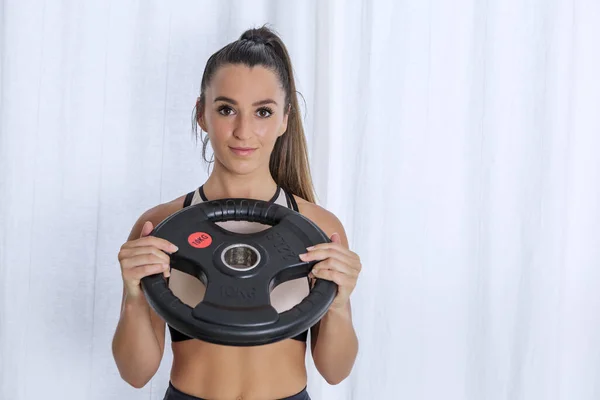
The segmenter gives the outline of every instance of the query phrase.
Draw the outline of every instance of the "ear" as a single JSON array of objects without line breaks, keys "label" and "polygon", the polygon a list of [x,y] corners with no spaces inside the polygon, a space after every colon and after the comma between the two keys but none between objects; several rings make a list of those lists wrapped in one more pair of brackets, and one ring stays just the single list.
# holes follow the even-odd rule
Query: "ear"
[{"label": "ear", "polygon": [[197,118],[197,122],[201,128],[204,132],[207,132],[206,122],[205,120],[204,109],[201,105],[200,97],[198,97],[197,100],[196,104]]},{"label": "ear", "polygon": [[278,136],[280,137],[287,131],[287,127],[290,113],[291,107],[292,106],[288,106],[287,112],[285,114],[281,125],[280,132]]}]

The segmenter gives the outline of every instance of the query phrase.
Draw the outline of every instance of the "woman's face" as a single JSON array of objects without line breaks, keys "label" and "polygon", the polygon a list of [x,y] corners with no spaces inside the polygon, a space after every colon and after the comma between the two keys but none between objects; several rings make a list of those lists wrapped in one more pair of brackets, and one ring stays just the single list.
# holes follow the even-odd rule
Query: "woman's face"
[{"label": "woman's face", "polygon": [[242,65],[225,65],[218,69],[205,93],[205,105],[199,120],[200,126],[208,135],[217,161],[230,171],[242,175],[248,174],[260,168],[268,168],[270,156],[277,138],[286,131],[288,116],[285,105],[285,93],[275,73],[268,69],[258,65],[252,68]]}]

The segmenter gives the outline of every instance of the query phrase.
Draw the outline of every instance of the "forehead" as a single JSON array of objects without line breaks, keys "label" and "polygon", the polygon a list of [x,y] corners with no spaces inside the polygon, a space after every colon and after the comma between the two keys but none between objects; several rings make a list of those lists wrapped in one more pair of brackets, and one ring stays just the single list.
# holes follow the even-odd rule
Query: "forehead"
[{"label": "forehead", "polygon": [[223,96],[230,97],[238,101],[243,102],[246,100],[252,102],[268,98],[272,98],[276,100],[283,98],[285,94],[277,76],[272,70],[259,65],[252,67],[239,64],[229,64],[219,68],[214,75],[211,83],[207,89],[207,96],[212,97]]}]

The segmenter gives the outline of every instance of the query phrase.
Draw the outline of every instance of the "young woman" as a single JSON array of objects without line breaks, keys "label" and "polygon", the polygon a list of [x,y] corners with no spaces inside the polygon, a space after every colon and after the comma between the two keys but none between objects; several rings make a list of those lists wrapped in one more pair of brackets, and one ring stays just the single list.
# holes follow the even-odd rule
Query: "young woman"
[{"label": "young woman", "polygon": [[[112,345],[114,358],[123,379],[136,388],[142,388],[156,373],[164,352],[166,324],[149,306],[139,285],[142,277],[162,272],[169,280],[169,285],[182,301],[194,307],[202,298],[204,287],[199,281],[175,270],[169,272],[169,256],[177,250],[171,243],[148,235],[157,224],[183,207],[210,199],[241,197],[270,201],[293,208],[314,222],[331,237],[332,243],[315,246],[299,257],[305,261],[318,261],[311,273],[310,279],[319,278],[334,281],[338,286],[338,292],[328,312],[311,330],[311,352],[317,369],[328,383],[337,384],[349,375],[356,358],[358,343],[352,321],[349,297],[355,286],[361,267],[359,256],[349,250],[345,232],[339,220],[331,213],[315,204],[304,134],[299,111],[294,78],[288,53],[280,38],[265,27],[246,31],[241,37],[212,55],[206,65],[195,110],[194,125],[198,124],[208,135],[203,140],[203,155],[209,140],[214,153],[214,167],[207,181],[194,191],[148,210],[136,222],[126,243],[121,247],[118,257],[121,265],[124,288],[121,314]],[[293,338],[264,346],[240,347],[217,345],[190,338],[170,327],[173,357],[169,386],[164,400],[226,399],[311,399],[306,391],[307,377],[305,362],[307,332]],[[300,302],[309,290],[309,280],[299,279],[279,285],[271,294],[273,306],[281,312]],[[221,226],[233,231],[248,232],[266,228],[258,224],[230,221]]]}]

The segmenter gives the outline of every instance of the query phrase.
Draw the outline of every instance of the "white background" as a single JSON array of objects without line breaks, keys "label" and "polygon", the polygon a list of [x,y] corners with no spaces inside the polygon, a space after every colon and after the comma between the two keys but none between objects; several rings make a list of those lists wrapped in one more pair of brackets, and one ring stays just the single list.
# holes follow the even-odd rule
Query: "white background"
[{"label": "white background", "polygon": [[0,396],[1,400],[163,399],[171,357],[167,350],[159,373],[143,390],[132,389],[119,378],[109,347],[118,318],[121,290],[117,253],[137,217],[146,209],[189,192],[205,181],[207,170],[191,135],[191,115],[207,57],[247,29],[269,22],[287,43],[306,105],[301,100],[319,202],[342,219],[354,251],[362,256],[363,272],[352,298],[361,351],[351,376],[340,385],[329,387],[310,365],[309,389],[313,399],[596,400],[600,397],[600,6],[599,0],[181,1],[64,1],[0,0],[0,273]]}]

